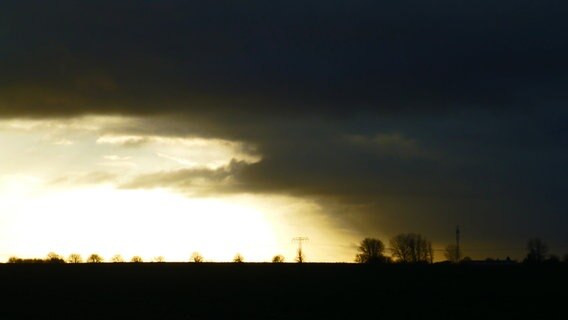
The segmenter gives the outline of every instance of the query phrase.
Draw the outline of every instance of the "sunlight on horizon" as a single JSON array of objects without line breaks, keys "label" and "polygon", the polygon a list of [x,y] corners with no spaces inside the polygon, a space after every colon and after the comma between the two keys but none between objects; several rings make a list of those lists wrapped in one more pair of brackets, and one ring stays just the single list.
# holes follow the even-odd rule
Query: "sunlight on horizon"
[{"label": "sunlight on horizon", "polygon": [[[134,256],[140,256],[148,262],[159,256],[164,257],[166,261],[189,261],[193,252],[199,252],[207,262],[229,262],[239,252],[247,262],[270,262],[274,255],[283,254],[287,262],[294,261],[296,246],[291,239],[303,231],[317,240],[316,248],[322,252],[315,252],[309,243],[304,245],[308,261],[329,261],[334,262],[349,261],[350,255],[338,255],[336,248],[325,248],[326,244],[339,243],[332,227],[316,215],[310,216],[306,211],[315,209],[302,201],[295,204],[291,200],[261,199],[249,196],[218,198],[189,198],[163,190],[118,190],[108,186],[58,191],[44,191],[22,186],[14,188],[14,183],[1,188],[0,209],[3,214],[1,256],[4,261],[13,256],[24,258],[44,258],[50,252],[54,252],[66,258],[72,253],[79,253],[85,260],[91,253],[97,253],[107,260],[118,253],[127,261]],[[281,205],[280,209],[267,210],[276,204]],[[33,185],[38,183],[28,178],[27,183]],[[306,223],[306,228],[297,225]]]},{"label": "sunlight on horizon", "polygon": [[[248,261],[269,261],[277,254],[284,255],[287,262],[294,261],[297,245],[291,239],[298,236],[310,237],[310,242],[305,244],[306,261],[352,261],[356,236],[325,215],[317,204],[309,200],[286,196],[215,192],[225,181],[195,179],[185,191],[158,186],[129,189],[121,186],[137,177],[150,173],[169,173],[181,170],[215,170],[225,166],[235,159],[251,163],[260,159],[251,147],[245,148],[238,142],[215,139],[162,137],[154,135],[116,133],[118,127],[131,125],[132,119],[117,117],[85,117],[65,120],[22,120],[0,121],[0,152],[3,160],[0,164],[0,260],[6,261],[10,256],[25,258],[44,258],[50,251],[66,257],[72,253],[80,253],[84,259],[94,252],[108,260],[118,253],[127,261],[136,254],[148,262],[161,255],[167,261],[189,261],[193,252],[199,252],[206,261],[231,261],[238,252]],[[192,188],[198,191],[206,183],[206,193],[192,193]]]},{"label": "sunlight on horizon", "polygon": [[[157,256],[163,256],[169,261],[187,261],[193,252],[200,252],[207,260],[230,261],[233,255],[240,252],[251,260],[267,260],[275,249],[275,241],[270,223],[254,208],[215,199],[189,199],[158,190],[117,190],[107,187],[98,187],[35,195],[20,195],[19,203],[12,202],[12,211],[11,217],[2,227],[10,239],[11,255],[43,258],[50,250],[66,257],[72,253],[79,253],[84,257],[92,253],[97,253],[109,259],[116,254],[120,254],[126,259],[135,255],[142,256],[146,262]],[[264,245],[258,247],[258,241]]]}]

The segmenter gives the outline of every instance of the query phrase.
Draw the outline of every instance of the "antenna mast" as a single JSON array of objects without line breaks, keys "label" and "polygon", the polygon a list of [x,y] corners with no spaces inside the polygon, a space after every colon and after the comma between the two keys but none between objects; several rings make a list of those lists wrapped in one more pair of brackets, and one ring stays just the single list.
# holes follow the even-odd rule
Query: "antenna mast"
[{"label": "antenna mast", "polygon": [[456,226],[456,262],[458,262],[461,260],[460,253],[461,255],[460,248],[460,231],[459,226],[460,225]]}]

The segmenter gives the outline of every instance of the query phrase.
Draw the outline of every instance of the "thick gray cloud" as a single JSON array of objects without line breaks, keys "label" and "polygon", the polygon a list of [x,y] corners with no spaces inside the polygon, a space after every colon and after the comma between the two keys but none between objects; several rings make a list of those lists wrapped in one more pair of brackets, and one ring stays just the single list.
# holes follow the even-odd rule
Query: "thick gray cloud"
[{"label": "thick gray cloud", "polygon": [[[350,226],[365,234],[413,231],[421,232],[442,243],[452,241],[454,226],[460,224],[474,256],[478,254],[497,257],[504,252],[515,257],[522,255],[526,238],[536,235],[546,237],[562,253],[568,219],[565,213],[566,172],[563,168],[568,159],[561,140],[566,130],[566,112],[559,108],[545,108],[537,112],[508,112],[502,113],[472,111],[432,116],[399,116],[331,121],[291,121],[283,125],[273,121],[271,127],[255,126],[259,135],[255,140],[264,159],[256,163],[241,163],[214,170],[184,170],[143,175],[124,187],[170,187],[190,195],[241,192],[267,194],[284,194],[314,199]],[[491,247],[489,243],[498,243],[500,247],[512,250],[479,252],[474,249]],[[178,135],[181,129],[171,126],[160,130],[166,133],[171,129]],[[224,128],[235,135],[240,135],[240,129]],[[361,122],[369,125],[360,128]]]},{"label": "thick gray cloud", "polygon": [[109,1],[83,2],[61,1],[57,5],[41,1],[3,1],[0,15],[1,59],[0,112],[5,115],[51,115],[102,112],[131,113],[182,112],[216,117],[219,112],[240,115],[250,113],[291,115],[306,114],[350,115],[365,112],[423,111],[468,106],[492,108],[536,106],[543,100],[564,101],[566,97],[562,90],[567,70],[565,58],[568,6],[561,1],[477,1],[473,3],[449,1],[430,2],[410,0],[393,2],[369,1],[353,1],[333,4],[328,1],[247,1],[246,5],[230,1],[207,3],[188,1]]},{"label": "thick gray cloud", "polygon": [[61,117],[88,114],[117,114],[141,116],[143,120],[113,130],[120,132],[220,138],[244,142],[262,156],[260,163],[234,163],[223,169],[154,173],[136,178],[124,187],[172,187],[187,193],[244,192],[289,194],[315,199],[368,234],[376,230],[422,232],[439,241],[451,241],[453,225],[464,224],[464,232],[479,236],[475,241],[521,247],[528,236],[541,235],[557,245],[567,245],[566,169],[567,154],[564,145],[568,137],[565,85],[568,74],[567,5],[561,1],[408,1],[387,2],[375,1],[297,1],[198,2],[186,1],[111,1],[83,2],[4,1],[0,6],[0,117]]},{"label": "thick gray cloud", "polygon": [[247,163],[240,161],[232,160],[227,166],[215,169],[200,168],[188,169],[181,169],[173,171],[158,172],[141,175],[128,182],[121,185],[122,188],[129,189],[138,189],[164,187],[172,188],[180,190],[190,196],[206,196],[227,193],[242,192],[247,190],[239,187],[239,181],[235,181],[235,173],[239,171]]}]

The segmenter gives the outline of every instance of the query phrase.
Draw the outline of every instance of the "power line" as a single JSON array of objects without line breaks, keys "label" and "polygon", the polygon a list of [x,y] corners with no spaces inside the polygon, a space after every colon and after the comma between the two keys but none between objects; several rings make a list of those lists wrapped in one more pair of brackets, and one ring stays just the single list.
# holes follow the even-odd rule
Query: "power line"
[{"label": "power line", "polygon": [[295,237],[291,240],[294,242],[298,242],[298,249],[301,250],[302,246],[302,242],[307,241],[310,239],[306,237]]}]

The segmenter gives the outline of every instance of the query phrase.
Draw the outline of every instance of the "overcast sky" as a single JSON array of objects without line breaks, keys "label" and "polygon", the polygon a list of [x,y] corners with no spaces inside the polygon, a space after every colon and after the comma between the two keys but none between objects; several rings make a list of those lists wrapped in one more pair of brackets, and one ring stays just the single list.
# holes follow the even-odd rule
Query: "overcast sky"
[{"label": "overcast sky", "polygon": [[[359,238],[380,237],[383,241],[400,232],[420,232],[439,246],[453,242],[455,226],[461,225],[465,253],[476,258],[512,256],[521,259],[527,239],[541,236],[559,256],[568,253],[568,207],[566,203],[568,169],[568,94],[568,5],[563,1],[494,0],[466,1],[250,1],[3,1],[0,5],[0,117],[5,121],[29,121],[39,130],[38,123],[67,123],[66,131],[55,142],[70,144],[78,139],[67,125],[86,117],[101,117],[96,132],[98,146],[112,146],[130,150],[151,150],[161,158],[186,164],[174,167],[165,162],[153,162],[139,171],[94,168],[86,150],[77,158],[84,174],[80,177],[67,174],[64,167],[52,175],[71,188],[79,180],[93,184],[110,182],[118,190],[151,190],[163,187],[190,198],[246,195],[288,197],[316,203],[321,212]],[[161,147],[175,140],[188,149],[169,153]],[[107,161],[134,161],[107,150]],[[195,141],[207,141],[213,149],[196,147]],[[37,158],[25,168],[43,167]],[[16,153],[11,155],[11,164],[23,161]]]}]

